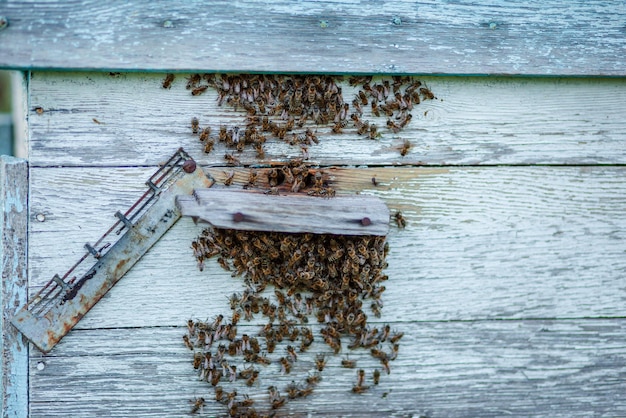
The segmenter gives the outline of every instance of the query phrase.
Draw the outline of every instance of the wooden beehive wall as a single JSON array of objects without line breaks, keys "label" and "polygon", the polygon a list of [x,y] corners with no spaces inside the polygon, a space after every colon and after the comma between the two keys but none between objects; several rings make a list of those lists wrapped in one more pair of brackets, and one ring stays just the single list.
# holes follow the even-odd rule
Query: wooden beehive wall
[{"label": "wooden beehive wall", "polygon": [[[309,148],[310,160],[331,172],[337,193],[366,193],[381,197],[392,210],[402,210],[409,224],[404,230],[391,226],[386,288],[381,322],[405,333],[397,360],[381,384],[360,395],[349,394],[355,371],[339,368],[339,357],[331,359],[313,396],[289,403],[280,413],[320,416],[626,416],[626,324],[624,311],[626,258],[626,142],[624,58],[624,8],[609,2],[552,2],[481,6],[464,2],[386,3],[363,2],[242,4],[214,3],[210,9],[198,3],[134,5],[121,2],[82,5],[6,3],[0,13],[9,17],[9,25],[0,35],[1,66],[26,70],[29,159],[27,287],[31,296],[56,273],[64,272],[84,253],[84,244],[100,236],[112,221],[114,212],[128,207],[140,196],[151,173],[181,145],[218,181],[225,177],[224,148],[205,154],[189,126],[192,115],[212,126],[241,124],[243,112],[217,105],[214,90],[193,98],[185,88],[185,77],[195,71],[429,74],[417,76],[438,98],[418,105],[408,128],[396,134],[383,129],[379,141],[364,140],[349,129],[342,135],[325,135]],[[183,416],[190,412],[189,399],[211,396],[206,383],[198,381],[181,338],[189,318],[206,319],[228,311],[227,296],[243,287],[214,261],[199,273],[189,245],[202,228],[184,218],[132,269],[51,353],[44,355],[33,348],[16,352],[12,365],[28,362],[27,376],[5,376],[4,415],[21,416]],[[299,156],[300,150],[273,139],[266,144],[267,161]],[[249,167],[236,168],[235,188],[246,183]],[[225,408],[208,401],[203,415],[225,414]],[[166,72],[178,72],[171,90],[160,87]],[[15,309],[7,292],[20,291],[4,286],[5,315]],[[273,378],[287,382],[297,376],[281,376],[277,367],[274,376],[260,379],[262,388]],[[240,158],[245,165],[261,164],[248,150]],[[408,155],[400,156],[399,147],[408,138],[413,145]],[[354,93],[344,82],[344,96],[349,103]],[[363,368],[374,360],[356,356]]]}]

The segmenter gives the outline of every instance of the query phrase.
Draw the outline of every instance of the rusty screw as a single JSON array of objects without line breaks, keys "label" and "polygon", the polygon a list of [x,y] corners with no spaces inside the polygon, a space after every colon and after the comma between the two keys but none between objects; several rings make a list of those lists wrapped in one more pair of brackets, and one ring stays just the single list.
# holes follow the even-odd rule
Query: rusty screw
[{"label": "rusty screw", "polygon": [[187,173],[193,173],[196,169],[197,166],[195,161],[190,159],[190,160],[185,161],[182,166],[183,170]]},{"label": "rusty screw", "polygon": [[361,222],[362,226],[367,226],[371,225],[371,219],[368,217],[363,217],[360,222]]},{"label": "rusty screw", "polygon": [[237,222],[242,222],[244,219],[244,214],[241,213],[241,212],[237,212],[233,214],[233,221],[239,223]]}]

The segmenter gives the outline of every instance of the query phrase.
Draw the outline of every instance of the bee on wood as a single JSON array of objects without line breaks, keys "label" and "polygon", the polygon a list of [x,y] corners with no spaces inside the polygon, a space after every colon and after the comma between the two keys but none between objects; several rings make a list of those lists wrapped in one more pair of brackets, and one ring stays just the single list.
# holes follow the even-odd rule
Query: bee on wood
[{"label": "bee on wood", "polygon": [[229,172],[224,172],[224,173],[226,176],[224,181],[224,185],[226,186],[230,186],[233,182],[235,176],[235,172],[236,171],[232,170]]},{"label": "bee on wood", "polygon": [[168,73],[162,83],[162,88],[166,89],[170,89],[173,81],[174,81],[175,77],[175,75],[171,73]]},{"label": "bee on wood", "polygon": [[191,90],[197,86],[201,81],[201,75],[199,74],[192,74],[191,76],[187,78],[187,82],[186,87],[187,90]]},{"label": "bee on wood", "polygon": [[397,211],[394,216],[395,221],[398,227],[401,228],[405,228],[407,223],[404,217],[400,211]]},{"label": "bee on wood", "polygon": [[298,395],[298,391],[299,389],[297,384],[293,381],[286,387],[287,397],[290,399],[295,399]]},{"label": "bee on wood", "polygon": [[402,156],[406,156],[409,152],[412,146],[411,142],[409,140],[405,139],[402,146],[400,150],[400,155]]},{"label": "bee on wood", "polygon": [[296,361],[297,361],[297,356],[296,351],[294,347],[290,345],[288,345],[286,349],[288,356],[288,361],[289,359],[292,363]]},{"label": "bee on wood", "polygon": [[235,165],[239,165],[241,164],[239,159],[233,156],[233,154],[229,154],[227,152],[224,156],[224,158],[228,164]]},{"label": "bee on wood", "polygon": [[207,90],[209,86],[207,85],[203,85],[201,86],[200,86],[193,88],[192,93],[191,91],[192,96],[197,96],[203,93]]},{"label": "bee on wood", "polygon": [[255,149],[257,158],[260,159],[264,159],[265,157],[265,150],[262,143],[260,142],[259,142],[255,144]]},{"label": "bee on wood", "polygon": [[194,346],[192,342],[190,341],[189,336],[185,335],[184,334],[182,338],[184,343],[187,348],[193,351],[194,350]]},{"label": "bee on wood", "polygon": [[208,139],[211,132],[211,128],[209,127],[205,127],[200,134],[199,139],[199,140],[203,142],[207,140]]},{"label": "bee on wood", "polygon": [[431,100],[436,98],[429,88],[425,87],[421,87],[419,90],[419,91],[425,99]]},{"label": "bee on wood", "polygon": [[351,76],[348,81],[350,86],[356,86],[365,84],[369,84],[372,80],[372,76]]},{"label": "bee on wood", "polygon": [[197,134],[199,130],[199,121],[197,117],[193,117],[191,120],[191,124],[192,132],[193,134]]},{"label": "bee on wood", "polygon": [[313,392],[314,388],[312,385],[310,385],[308,386],[303,388],[299,388],[297,393],[297,397],[304,397],[308,396]]},{"label": "bee on wood", "polygon": [[390,336],[389,341],[393,344],[395,344],[403,337],[404,333],[402,332],[398,332],[396,331]]},{"label": "bee on wood", "polygon": [[402,118],[398,126],[402,129],[410,122],[412,118],[412,114],[408,113]]},{"label": "bee on wood", "polygon": [[388,119],[387,122],[387,128],[393,132],[394,133],[398,133],[401,129],[401,127],[395,123],[395,122],[390,119]]},{"label": "bee on wood", "polygon": [[275,386],[270,386],[268,389],[269,393],[270,403],[272,405],[272,409],[277,409],[282,406],[286,403],[286,398],[281,396],[278,390]]},{"label": "bee on wood", "polygon": [[377,369],[375,369],[373,373],[373,382],[376,386],[377,385],[379,384],[380,376],[380,371]]},{"label": "bee on wood", "polygon": [[191,414],[195,414],[199,412],[201,410],[205,403],[205,399],[201,397],[199,397],[192,401],[193,405],[191,410]]},{"label": "bee on wood", "polygon": [[260,372],[257,370],[253,370],[250,376],[247,378],[246,383],[247,386],[251,386],[254,385],[254,384],[258,378]]},{"label": "bee on wood", "polygon": [[306,379],[306,383],[309,385],[314,385],[320,382],[321,380],[321,375],[319,372],[315,372],[307,377]]},{"label": "bee on wood", "polygon": [[212,139],[208,139],[205,141],[204,148],[204,152],[208,154],[209,153],[213,150],[214,146],[214,140]]},{"label": "bee on wood", "polygon": [[327,361],[324,354],[317,354],[315,358],[315,366],[317,370],[317,371],[322,372],[327,362]]},{"label": "bee on wood", "polygon": [[224,392],[222,386],[217,386],[213,389],[215,389],[215,399],[217,402],[221,402],[224,398]]},{"label": "bee on wood", "polygon": [[218,140],[221,142],[226,142],[227,138],[227,128],[225,125],[221,125],[220,128],[220,130],[218,136]]},{"label": "bee on wood", "polygon": [[255,185],[258,178],[258,171],[254,169],[251,169],[249,173],[248,184],[248,186],[253,186]]},{"label": "bee on wood", "polygon": [[341,134],[343,131],[343,124],[342,122],[339,122],[335,123],[331,131],[335,134]]},{"label": "bee on wood", "polygon": [[243,400],[239,401],[238,406],[245,408],[247,408],[253,405],[254,403],[254,399],[250,399],[249,396],[250,395],[244,394],[243,396]]},{"label": "bee on wood", "polygon": [[351,368],[351,369],[356,367],[356,360],[351,360],[347,358],[343,359],[342,358],[341,365],[342,367],[347,368]]},{"label": "bee on wood", "polygon": [[368,99],[364,91],[363,90],[359,90],[358,95],[361,105],[366,106],[368,103]]}]

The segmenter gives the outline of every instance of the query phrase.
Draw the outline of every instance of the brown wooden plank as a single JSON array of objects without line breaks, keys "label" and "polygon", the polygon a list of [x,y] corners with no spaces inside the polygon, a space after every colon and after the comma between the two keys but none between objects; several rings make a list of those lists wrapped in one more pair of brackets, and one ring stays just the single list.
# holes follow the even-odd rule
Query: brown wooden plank
[{"label": "brown wooden plank", "polygon": [[[621,416],[626,414],[626,402],[622,394],[626,391],[626,322],[623,318],[562,320],[438,322],[391,323],[393,327],[404,331],[397,359],[390,363],[391,375],[382,374],[379,385],[371,385],[371,370],[379,365],[367,352],[351,351],[350,356],[365,371],[370,390],[360,395],[351,394],[351,388],[356,380],[355,370],[339,367],[346,353],[330,355],[320,383],[309,398],[290,402],[278,415],[289,413],[299,416],[403,416],[457,417],[548,416],[552,417],[593,416]],[[185,416],[191,409],[190,400],[203,395],[208,401],[201,416],[225,415],[225,407],[212,402],[213,392],[207,383],[199,381],[192,365],[192,353],[184,347],[181,338],[187,329],[183,326],[173,328],[101,329],[76,331],[71,338],[65,338],[51,355],[42,356],[35,351],[30,360],[31,417],[68,417],[106,416],[115,417]],[[272,384],[283,387],[293,381],[300,382],[312,367],[314,354],[324,350],[324,344],[315,342],[308,353],[301,353],[290,375],[281,374],[278,365],[272,364],[262,369],[257,386],[247,387],[241,381],[221,383],[227,391],[236,386],[240,397],[246,392],[255,400],[259,410],[267,409],[267,387]],[[272,357],[282,356],[285,349],[279,347]],[[253,333],[254,329],[243,328],[246,332]]]},{"label": "brown wooden plank", "polygon": [[177,198],[177,204],[183,216],[188,216],[219,228],[259,231],[295,233],[307,233],[345,235],[387,235],[389,228],[389,210],[381,199],[373,196],[340,196],[323,199],[301,194],[282,194],[276,196],[250,190],[227,190],[216,187],[209,189],[196,189],[193,197],[181,196]]},{"label": "brown wooden plank", "polygon": [[528,0],[501,4],[480,4],[464,1],[442,1],[428,2],[404,1],[381,4],[375,1],[298,2],[278,1],[270,3],[217,1],[209,5],[197,2],[172,5],[168,2],[126,2],[118,0],[104,4],[97,2],[66,2],[6,1],[1,11],[9,25],[1,33],[0,66],[18,68],[60,68],[116,70],[172,70],[375,73],[598,75],[624,75],[624,18],[626,14],[623,5],[605,1],[546,1],[539,3]]},{"label": "brown wooden plank", "polygon": [[[462,77],[420,77],[421,82],[428,86],[439,99],[425,100],[413,108],[413,120],[397,135],[386,128],[387,117],[372,117],[371,107],[366,107],[362,119],[377,124],[381,137],[374,141],[358,135],[350,118],[342,134],[331,134],[331,125],[319,126],[309,122],[297,134],[309,127],[316,132],[320,142],[307,147],[310,161],[324,165],[436,165],[626,164],[626,125],[621,111],[626,107],[626,79],[573,79]],[[210,127],[216,140],[222,124],[231,128],[246,126],[245,109],[236,110],[226,104],[218,107],[217,92],[211,89],[199,96],[192,96],[185,87],[187,74],[177,76],[170,90],[161,87],[165,74],[124,74],[114,77],[104,73],[55,73],[35,72],[30,81],[30,107],[28,116],[30,132],[30,164],[36,166],[122,166],[155,165],[167,159],[180,145],[202,165],[225,166],[224,153],[233,153],[247,166],[303,156],[301,149],[268,134],[264,159],[259,159],[253,147],[248,145],[241,155],[218,141],[210,154],[205,154],[203,145],[191,131],[191,117],[198,117],[201,128]],[[351,105],[357,91],[345,81],[341,84],[344,100]],[[413,145],[404,157],[399,153],[405,139]]]}]

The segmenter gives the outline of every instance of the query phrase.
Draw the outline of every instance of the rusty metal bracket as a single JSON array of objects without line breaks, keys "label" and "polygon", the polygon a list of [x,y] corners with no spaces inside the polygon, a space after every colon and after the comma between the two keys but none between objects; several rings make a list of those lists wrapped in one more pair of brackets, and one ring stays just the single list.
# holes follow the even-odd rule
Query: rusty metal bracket
[{"label": "rusty metal bracket", "polygon": [[[118,219],[94,245],[86,244],[87,253],[61,277],[57,274],[11,319],[11,323],[38,348],[43,352],[49,352],[80,320],[167,231],[182,216],[174,201],[177,195],[190,195],[194,189],[209,187],[214,183],[213,179],[205,175],[202,170],[197,168],[190,156],[181,148],[158,170],[147,180],[148,190],[124,213],[118,211],[115,215]],[[94,260],[90,256],[97,260],[95,264],[85,263],[86,259]]]}]

